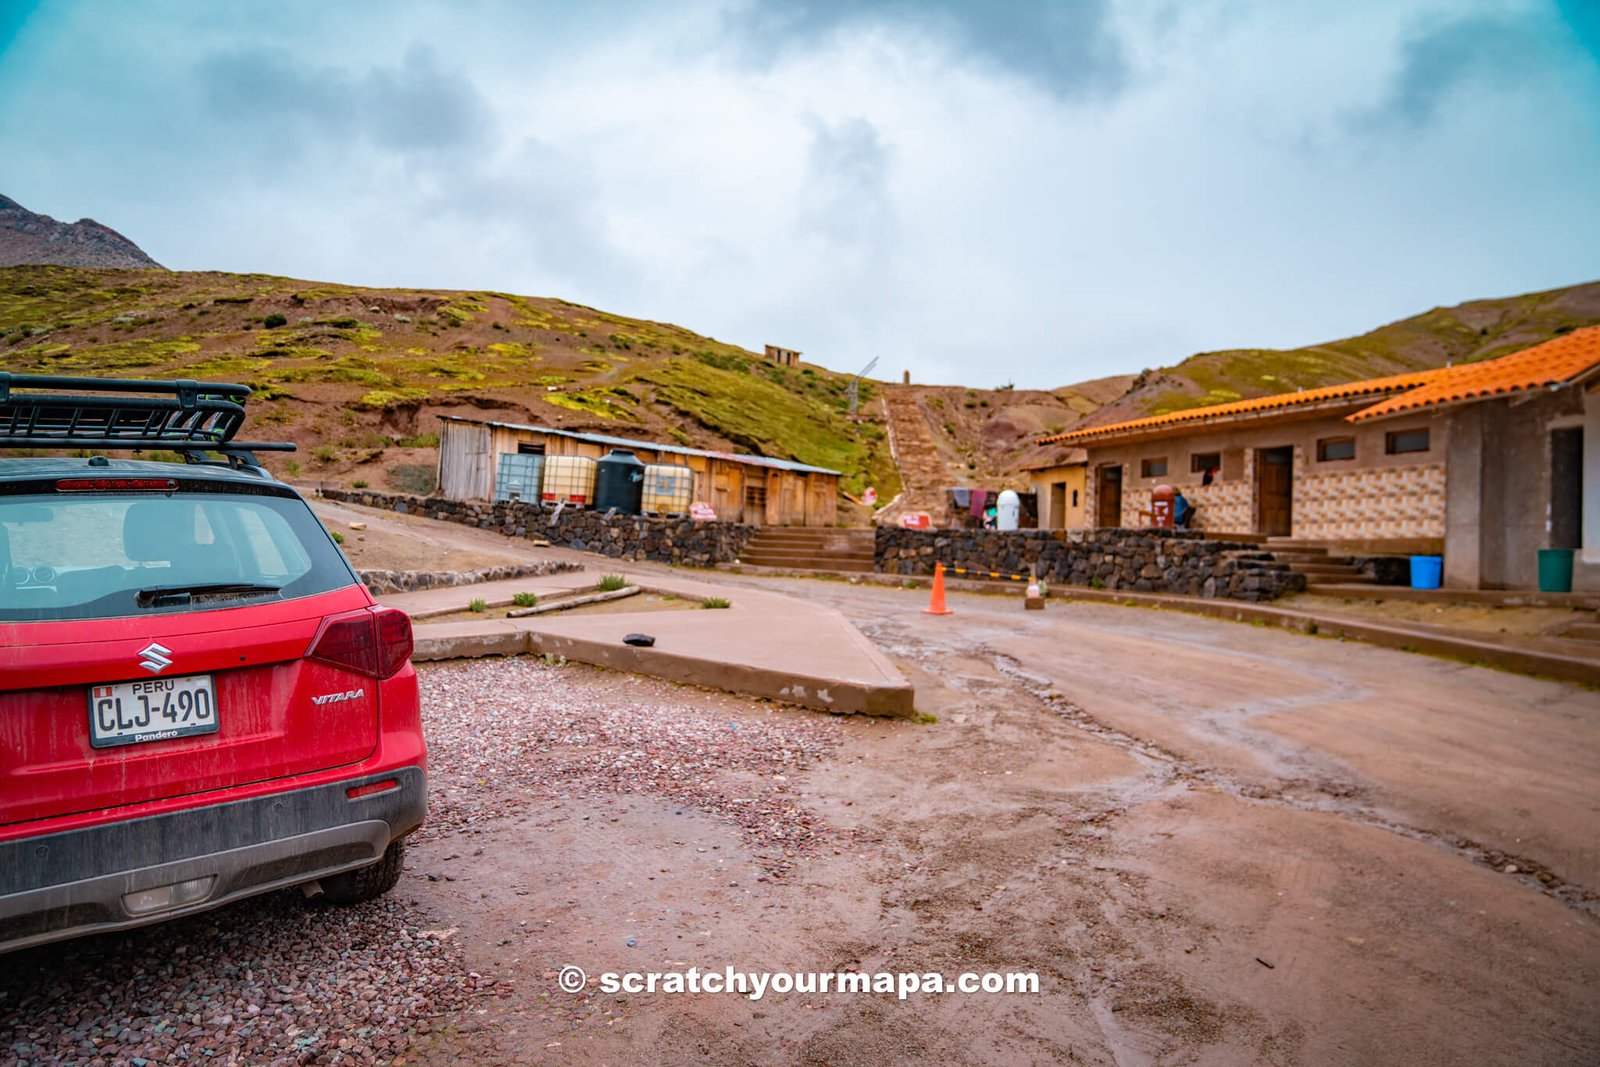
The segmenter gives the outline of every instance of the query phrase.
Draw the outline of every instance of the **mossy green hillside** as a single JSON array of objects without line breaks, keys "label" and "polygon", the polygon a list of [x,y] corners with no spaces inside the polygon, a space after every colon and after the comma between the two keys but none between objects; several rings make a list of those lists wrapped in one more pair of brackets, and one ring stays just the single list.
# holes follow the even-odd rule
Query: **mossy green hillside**
[{"label": "mossy green hillside", "polygon": [[884,430],[875,424],[851,421],[842,414],[845,405],[822,401],[781,384],[786,375],[770,373],[785,369],[767,365],[741,366],[738,360],[718,365],[698,359],[673,359],[634,374],[633,380],[653,386],[653,402],[669,407],[696,424],[758,455],[792,460],[843,472],[846,491],[858,493],[870,483],[885,500],[900,491],[898,472],[888,458]]},{"label": "mossy green hillside", "polygon": [[[296,441],[330,473],[341,463],[371,462],[382,447],[409,448],[400,442],[435,441],[433,414],[505,418],[790,459],[841,470],[851,492],[872,483],[885,498],[899,489],[872,383],[863,383],[861,418],[847,418],[847,377],[816,367],[778,368],[754,353],[671,324],[635,319],[556,299],[483,291],[374,289],[261,275],[19,267],[0,269],[0,366],[17,372],[197,378],[246,382],[256,389],[253,419]],[[373,427],[389,446],[349,447],[352,426]]]},{"label": "mossy green hillside", "polygon": [[1600,282],[1434,309],[1351,338],[1291,350],[1237,349],[1196,354],[1176,365],[1143,373],[1124,402],[1135,401],[1131,414],[1156,414],[1236,400],[1493,358],[1510,353],[1580,327],[1600,323]]}]

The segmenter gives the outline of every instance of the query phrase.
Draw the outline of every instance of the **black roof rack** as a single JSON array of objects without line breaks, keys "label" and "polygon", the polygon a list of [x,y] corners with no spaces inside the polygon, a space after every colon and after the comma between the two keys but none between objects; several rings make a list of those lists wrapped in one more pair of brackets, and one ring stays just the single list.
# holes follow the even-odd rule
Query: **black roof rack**
[{"label": "black roof rack", "polygon": [[[0,371],[0,448],[91,448],[219,453],[230,456],[259,451],[295,451],[293,442],[246,442],[233,439],[245,419],[243,401],[253,393],[248,385],[175,380],[171,381],[26,375]],[[36,392],[32,390],[73,390],[69,393]]]}]

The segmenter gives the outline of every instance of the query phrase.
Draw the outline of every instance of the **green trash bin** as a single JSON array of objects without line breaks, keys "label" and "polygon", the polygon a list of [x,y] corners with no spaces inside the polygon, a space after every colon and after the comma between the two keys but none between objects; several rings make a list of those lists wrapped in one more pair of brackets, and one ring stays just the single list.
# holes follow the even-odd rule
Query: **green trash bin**
[{"label": "green trash bin", "polygon": [[1567,593],[1571,591],[1574,549],[1538,549],[1538,588],[1540,592]]}]

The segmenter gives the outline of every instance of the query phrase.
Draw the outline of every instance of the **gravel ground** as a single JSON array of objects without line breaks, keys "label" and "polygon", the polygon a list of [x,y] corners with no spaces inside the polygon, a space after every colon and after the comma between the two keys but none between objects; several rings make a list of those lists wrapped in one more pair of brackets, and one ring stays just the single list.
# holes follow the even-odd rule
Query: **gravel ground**
[{"label": "gravel ground", "polygon": [[425,666],[420,672],[431,754],[430,815],[422,834],[432,836],[455,832],[540,802],[562,802],[600,793],[654,795],[724,816],[739,826],[749,847],[771,876],[783,876],[801,858],[826,845],[847,845],[850,835],[825,825],[801,803],[793,777],[837,749],[843,735],[839,724],[826,717],[774,705],[753,716],[751,701],[573,664],[556,666],[530,657]]},{"label": "gravel ground", "polygon": [[[435,929],[402,889],[379,901],[347,909],[306,902],[299,890],[281,891],[191,918],[0,957],[0,1064],[346,1064],[403,1062],[412,1039],[489,997],[510,994],[508,983],[468,972],[449,929]],[[430,814],[419,839],[474,833],[487,821],[543,803],[559,804],[605,794],[649,794],[720,815],[737,826],[768,875],[777,879],[824,845],[846,846],[850,837],[823,824],[802,805],[792,777],[839,746],[843,730],[829,718],[717,694],[593,668],[521,658],[426,666],[419,671],[430,750]]]},{"label": "gravel ground", "polygon": [[134,1065],[181,1063],[240,1064],[360,1064],[392,1061],[406,1049],[412,1032],[426,1032],[437,1017],[466,1009],[477,996],[492,993],[495,982],[467,972],[446,931],[424,930],[413,906],[395,897],[346,909],[307,903],[298,890],[288,890],[171,923],[59,944],[0,958],[0,1063]]}]

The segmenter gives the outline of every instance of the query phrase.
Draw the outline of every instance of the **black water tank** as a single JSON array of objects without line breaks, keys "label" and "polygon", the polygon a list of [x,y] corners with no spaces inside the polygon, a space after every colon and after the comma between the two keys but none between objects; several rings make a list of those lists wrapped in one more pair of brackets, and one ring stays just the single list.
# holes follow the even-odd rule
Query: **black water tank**
[{"label": "black water tank", "polygon": [[615,449],[598,461],[594,502],[595,509],[603,512],[613,508],[623,514],[640,515],[645,465],[631,452],[623,449]]}]

